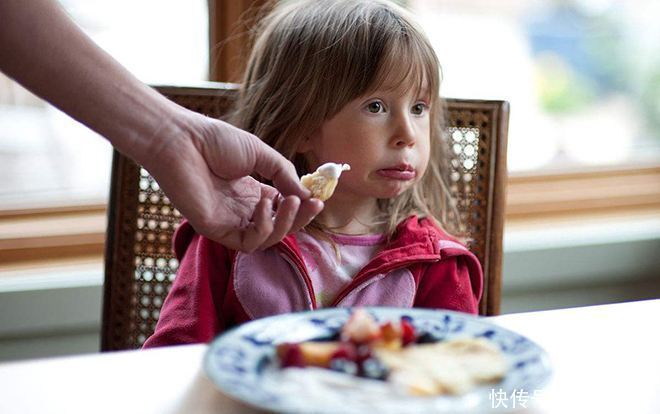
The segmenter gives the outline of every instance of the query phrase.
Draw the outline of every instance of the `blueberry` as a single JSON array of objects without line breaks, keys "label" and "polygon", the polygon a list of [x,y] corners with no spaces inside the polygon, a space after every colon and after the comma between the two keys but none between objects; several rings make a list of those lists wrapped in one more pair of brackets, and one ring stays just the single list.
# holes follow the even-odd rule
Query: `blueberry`
[{"label": "blueberry", "polygon": [[384,364],[375,358],[368,358],[362,362],[362,375],[368,378],[380,380],[385,380],[389,374],[388,370]]},{"label": "blueberry", "polygon": [[351,375],[356,375],[358,372],[358,368],[356,363],[347,359],[341,358],[335,358],[330,361],[330,369],[335,371],[340,372]]},{"label": "blueberry", "polygon": [[420,344],[427,343],[433,343],[438,342],[437,338],[431,334],[427,332],[426,332],[419,334],[417,338],[416,343]]}]

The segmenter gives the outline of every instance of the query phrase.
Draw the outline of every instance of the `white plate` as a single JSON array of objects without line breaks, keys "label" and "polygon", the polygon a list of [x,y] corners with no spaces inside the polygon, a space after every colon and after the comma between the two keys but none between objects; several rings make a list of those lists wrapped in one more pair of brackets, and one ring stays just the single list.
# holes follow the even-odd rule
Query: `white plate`
[{"label": "white plate", "polygon": [[419,413],[425,412],[444,413],[475,412],[512,405],[510,399],[524,397],[527,402],[546,384],[551,374],[547,353],[536,344],[523,336],[471,315],[447,311],[421,309],[368,307],[368,311],[379,321],[398,321],[403,316],[410,318],[418,333],[426,333],[438,340],[469,337],[485,337],[499,346],[509,364],[509,369],[502,381],[478,387],[462,396],[414,397],[397,394],[386,382],[358,378],[322,369],[279,369],[274,346],[284,342],[294,342],[333,337],[347,320],[352,309],[334,308],[274,316],[253,321],[226,332],[211,343],[204,360],[206,373],[224,393],[260,408],[287,413]]}]

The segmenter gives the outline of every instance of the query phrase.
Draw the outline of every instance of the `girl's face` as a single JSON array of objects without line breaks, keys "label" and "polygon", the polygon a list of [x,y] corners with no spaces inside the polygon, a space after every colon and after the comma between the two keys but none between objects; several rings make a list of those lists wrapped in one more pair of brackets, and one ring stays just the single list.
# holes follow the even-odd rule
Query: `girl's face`
[{"label": "girl's face", "polygon": [[396,197],[420,180],[428,166],[430,147],[430,102],[428,90],[418,95],[415,89],[391,88],[386,81],[381,88],[364,96],[359,97],[350,102],[333,117],[325,122],[319,130],[302,144],[300,151],[306,154],[311,169],[327,162],[346,163],[352,168],[342,174],[333,198],[337,200],[359,202],[367,199],[390,198]]}]

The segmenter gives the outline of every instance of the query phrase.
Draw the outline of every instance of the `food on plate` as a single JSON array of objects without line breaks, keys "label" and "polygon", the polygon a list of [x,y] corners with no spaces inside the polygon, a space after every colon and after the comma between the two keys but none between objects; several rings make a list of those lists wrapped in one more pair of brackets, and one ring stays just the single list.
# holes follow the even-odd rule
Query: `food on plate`
[{"label": "food on plate", "polygon": [[364,309],[356,309],[341,330],[337,341],[310,341],[295,343],[284,343],[277,346],[277,353],[281,367],[318,367],[366,378],[386,381],[409,394],[419,396],[428,396],[449,394],[454,395],[462,394],[483,383],[500,381],[506,373],[508,365],[500,349],[492,342],[484,338],[461,338],[427,343],[428,336],[419,334],[409,320],[404,317],[399,321],[388,321],[380,324]]},{"label": "food on plate", "polygon": [[321,200],[321,201],[325,201],[331,197],[337,185],[341,172],[350,170],[350,166],[347,164],[325,163],[317,168],[315,172],[311,174],[306,174],[301,177],[301,183],[312,192],[312,196]]},{"label": "food on plate", "polygon": [[410,393],[416,395],[462,394],[468,391],[478,384],[497,381],[503,378],[507,369],[507,363],[497,346],[483,338],[463,338],[434,343],[418,344],[408,347],[397,352],[385,349],[376,349],[375,353],[378,359],[391,370],[389,381],[406,389]]}]

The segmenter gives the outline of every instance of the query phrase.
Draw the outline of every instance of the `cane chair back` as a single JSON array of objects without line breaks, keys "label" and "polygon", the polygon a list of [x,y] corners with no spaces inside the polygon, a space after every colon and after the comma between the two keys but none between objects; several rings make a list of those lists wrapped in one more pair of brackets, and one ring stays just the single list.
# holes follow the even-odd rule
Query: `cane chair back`
[{"label": "cane chair back", "polygon": [[[182,217],[148,172],[115,150],[113,160],[106,247],[104,297],[101,347],[102,351],[139,348],[153,332],[164,300],[176,275],[178,263],[171,249],[172,237]],[[471,240],[468,245],[483,265],[485,279],[483,296],[479,309],[481,315],[494,315],[499,313],[501,274],[503,219],[506,168],[505,162],[508,110],[507,102],[447,99],[447,133],[450,170],[448,180],[450,189],[458,201],[457,205],[464,231],[462,235]],[[180,105],[208,116],[219,118],[229,109],[237,91],[235,84],[206,83],[198,87],[155,87],[159,92]]]}]

